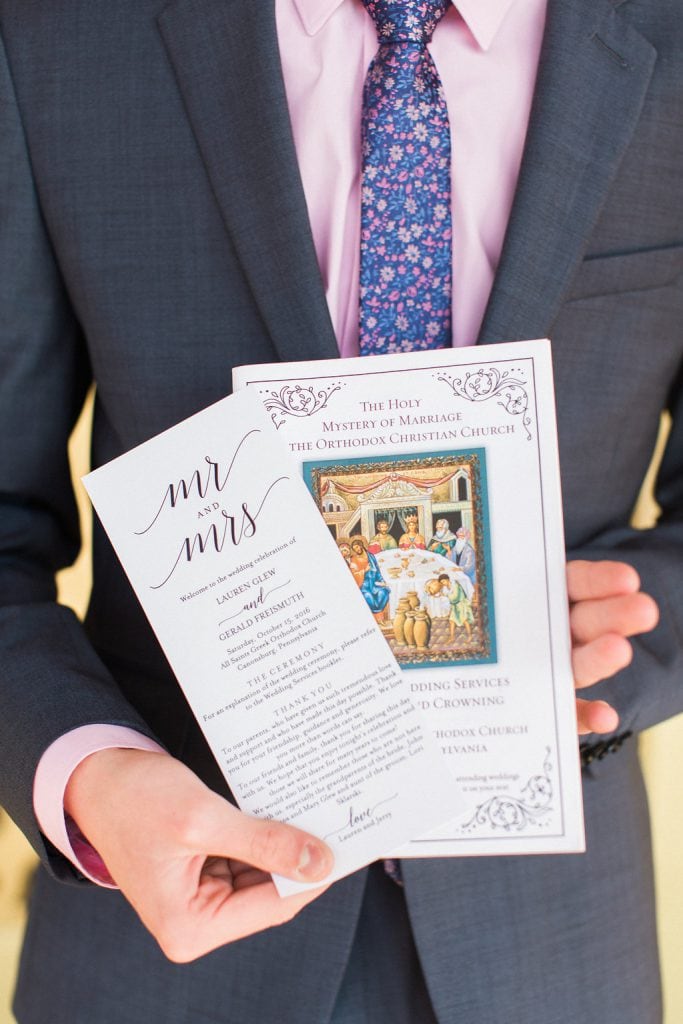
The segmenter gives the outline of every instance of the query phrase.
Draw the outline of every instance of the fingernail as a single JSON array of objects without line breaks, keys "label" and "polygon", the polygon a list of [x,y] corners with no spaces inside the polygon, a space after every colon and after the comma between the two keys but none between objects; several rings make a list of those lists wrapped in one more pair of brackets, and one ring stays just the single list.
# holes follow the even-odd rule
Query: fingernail
[{"label": "fingernail", "polygon": [[307,881],[318,880],[322,878],[329,872],[328,859],[324,851],[319,845],[308,842],[303,846],[297,868],[297,872],[302,879]]}]

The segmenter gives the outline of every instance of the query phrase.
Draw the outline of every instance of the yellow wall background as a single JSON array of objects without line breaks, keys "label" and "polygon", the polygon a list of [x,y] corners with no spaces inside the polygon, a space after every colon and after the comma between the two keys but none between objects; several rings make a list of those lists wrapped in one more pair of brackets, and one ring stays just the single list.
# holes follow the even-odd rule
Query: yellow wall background
[{"label": "yellow wall background", "polygon": [[[683,715],[648,731],[640,737],[640,746],[651,806],[656,870],[660,944],[665,996],[665,1024],[679,1024],[683,1019],[683,973],[680,969],[683,940],[680,934],[683,921],[683,872],[680,867],[683,848],[683,817],[680,812],[683,789]],[[15,1024],[10,1005],[25,917],[25,898],[36,857],[22,836],[0,809],[0,1024]],[[74,433],[70,446],[75,480],[81,503],[84,538],[84,549],[74,566],[59,576],[59,598],[82,615],[86,606],[90,580],[89,548],[90,530],[86,499],[78,478],[87,470],[87,441],[92,410],[88,403]],[[639,526],[650,526],[656,520],[656,509],[650,497],[652,477],[668,426],[663,421],[658,448],[634,519]]]}]

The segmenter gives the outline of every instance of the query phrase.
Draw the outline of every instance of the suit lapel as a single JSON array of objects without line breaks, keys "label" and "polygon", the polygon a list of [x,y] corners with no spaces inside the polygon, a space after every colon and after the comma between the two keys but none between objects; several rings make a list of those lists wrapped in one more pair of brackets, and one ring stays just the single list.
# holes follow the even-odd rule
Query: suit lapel
[{"label": "suit lapel", "polygon": [[292,137],[278,47],[273,0],[173,0],[157,20],[216,199],[264,321],[282,360],[329,358],[339,355],[317,263]]},{"label": "suit lapel", "polygon": [[522,166],[502,254],[479,338],[481,343],[551,335],[554,319],[584,250],[639,116],[656,57],[654,47],[629,25],[609,0],[549,0],[546,28]]},{"label": "suit lapel", "polygon": [[[273,0],[173,0],[159,17],[159,25],[216,198],[264,321],[282,360],[329,358],[338,354],[316,257],[292,138],[278,48]],[[480,343],[548,335],[639,117],[656,56],[653,46],[628,24],[610,0],[550,0],[536,88],[518,186],[499,265],[479,337]]]}]

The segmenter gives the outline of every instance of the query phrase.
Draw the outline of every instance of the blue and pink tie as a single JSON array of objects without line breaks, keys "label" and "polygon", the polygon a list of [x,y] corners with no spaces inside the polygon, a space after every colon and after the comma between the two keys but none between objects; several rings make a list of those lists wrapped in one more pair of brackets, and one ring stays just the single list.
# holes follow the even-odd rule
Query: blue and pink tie
[{"label": "blue and pink tie", "polygon": [[426,46],[452,0],[362,0],[377,29],[379,49],[368,70],[363,96],[362,139],[360,314],[360,354],[377,354],[446,347],[451,345],[451,268],[452,260],[450,132],[447,107],[438,73]]}]

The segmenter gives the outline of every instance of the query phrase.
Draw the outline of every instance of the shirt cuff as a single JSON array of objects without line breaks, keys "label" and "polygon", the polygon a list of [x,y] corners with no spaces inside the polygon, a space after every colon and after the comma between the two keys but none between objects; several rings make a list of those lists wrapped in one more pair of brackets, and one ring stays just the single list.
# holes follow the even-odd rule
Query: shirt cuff
[{"label": "shirt cuff", "polygon": [[138,749],[164,753],[164,748],[144,735],[130,728],[119,726],[94,724],[80,727],[60,737],[47,748],[38,765],[34,781],[33,796],[34,810],[42,832],[59,851],[88,879],[98,885],[110,888],[116,887],[100,856],[83,835],[76,824],[64,811],[64,794],[71,775],[77,766],[89,755],[103,749],[112,748]]}]

